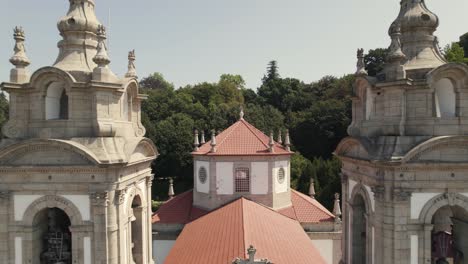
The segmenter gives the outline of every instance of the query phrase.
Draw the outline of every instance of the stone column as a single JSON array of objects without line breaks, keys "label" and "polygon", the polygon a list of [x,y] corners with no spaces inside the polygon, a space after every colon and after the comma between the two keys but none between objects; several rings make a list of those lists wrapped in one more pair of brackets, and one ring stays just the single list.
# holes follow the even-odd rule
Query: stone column
[{"label": "stone column", "polygon": [[397,259],[405,263],[409,263],[410,257],[410,237],[408,234],[408,225],[410,202],[411,194],[411,190],[404,188],[398,187],[393,189],[393,208],[392,212],[393,216],[392,218],[393,234],[393,254],[394,258],[392,263],[396,263]]},{"label": "stone column", "polygon": [[385,191],[385,186],[377,186],[372,188],[372,192],[374,193],[375,202],[374,223],[374,227],[375,235],[374,242],[373,263],[379,263],[383,262],[383,249],[384,247],[382,239],[375,239],[376,238],[382,238],[383,236],[384,207],[385,201],[384,197]]},{"label": "stone column", "polygon": [[432,259],[432,231],[434,227],[434,225],[430,224],[425,224],[424,227],[424,235],[423,240],[424,238],[423,249],[423,256],[424,262],[422,263],[431,263]]},{"label": "stone column", "polygon": [[10,194],[8,191],[0,191],[0,224],[0,238],[0,263],[9,263],[8,258],[9,246],[8,229],[9,217],[8,219],[9,214]]},{"label": "stone column", "polygon": [[92,202],[92,213],[94,225],[94,244],[93,242],[94,250],[94,264],[110,264],[112,263],[107,261],[108,257],[108,252],[107,229],[107,218],[108,196],[108,192],[95,192],[90,194]]},{"label": "stone column", "polygon": [[341,178],[342,192],[342,239],[341,243],[342,255],[342,259],[345,263],[349,258],[348,246],[349,234],[349,205],[348,182],[348,178],[346,174],[342,173],[340,173]]},{"label": "stone column", "polygon": [[146,179],[147,193],[147,224],[147,231],[146,229],[147,237],[147,249],[148,247],[147,254],[147,263],[150,264],[154,264],[152,249],[153,248],[152,231],[152,182],[154,178],[154,175],[150,174]]},{"label": "stone column", "polygon": [[[107,224],[108,224],[107,228],[108,250],[108,264],[119,264],[119,243],[118,230],[119,232],[118,223],[118,219],[117,208],[115,203],[110,203],[107,209]],[[117,192],[113,191],[109,193],[109,201],[114,201],[116,193]]]}]

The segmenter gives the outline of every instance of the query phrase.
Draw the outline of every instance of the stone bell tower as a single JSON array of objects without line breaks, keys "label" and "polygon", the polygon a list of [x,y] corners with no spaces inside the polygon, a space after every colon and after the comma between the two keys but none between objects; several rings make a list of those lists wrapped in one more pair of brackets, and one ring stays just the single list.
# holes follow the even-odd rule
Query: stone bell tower
[{"label": "stone bell tower", "polygon": [[364,69],[364,50],[358,50],[358,65],[354,90],[352,123],[348,129],[349,136],[340,143],[335,153],[342,160],[343,221],[344,233],[343,246],[343,262],[350,264],[375,263],[390,264],[467,263],[468,256],[468,159],[468,68],[465,64],[447,63],[441,53],[434,33],[439,25],[439,18],[428,9],[424,0],[402,0],[400,13],[389,29],[391,44],[383,71],[371,78]]},{"label": "stone bell tower", "polygon": [[95,0],[70,0],[70,7],[67,14],[58,21],[58,28],[63,39],[58,44],[60,52],[53,66],[40,68],[31,75],[27,68],[30,62],[26,54],[24,29],[16,27],[14,31],[15,47],[13,56],[10,61],[14,66],[11,72],[9,82],[1,83],[1,88],[10,94],[10,118],[2,130],[7,139],[0,141],[0,242],[0,263],[31,264],[63,263],[68,264],[153,264],[151,238],[151,163],[158,155],[157,149],[149,139],[144,138],[145,129],[141,123],[140,108],[144,95],[140,94],[134,65],[135,53],[129,53],[129,72],[123,77],[116,76],[109,67],[110,61],[106,48],[106,30],[95,17]]}]

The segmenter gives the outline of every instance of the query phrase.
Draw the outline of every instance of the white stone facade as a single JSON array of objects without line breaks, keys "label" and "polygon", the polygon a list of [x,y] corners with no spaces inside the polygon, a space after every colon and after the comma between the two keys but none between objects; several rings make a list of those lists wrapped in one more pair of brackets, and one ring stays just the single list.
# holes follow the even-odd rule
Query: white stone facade
[{"label": "white stone facade", "polygon": [[[144,96],[140,94],[137,80],[133,77],[117,78],[107,66],[109,60],[102,44],[105,37],[105,31],[95,16],[93,0],[70,1],[69,13],[59,21],[58,26],[63,38],[59,43],[60,53],[54,66],[41,68],[29,76],[26,67],[28,63],[24,48],[25,33],[21,28],[14,29],[18,48],[11,61],[17,67],[12,70],[10,82],[1,83],[1,88],[10,94],[10,118],[2,130],[7,139],[0,142],[0,173],[2,180],[0,191],[0,263],[38,264],[50,247],[44,240],[53,230],[60,230],[71,242],[71,247],[62,250],[71,256],[67,261],[74,264],[115,263],[123,264],[142,263],[153,264],[152,254],[151,220],[151,163],[159,155],[152,141],[144,138],[145,130],[140,121],[140,106]],[[61,211],[63,223],[56,223],[54,219]],[[69,225],[62,229],[61,225],[69,221]]]},{"label": "white stone facade", "polygon": [[[358,53],[358,68],[353,101],[353,120],[348,129],[349,137],[342,141],[335,152],[342,162],[343,219],[344,223],[343,252],[343,261],[348,264],[377,263],[389,264],[400,263],[432,263],[444,259],[457,263],[465,263],[468,252],[466,239],[468,229],[465,223],[468,210],[468,148],[466,108],[468,110],[468,69],[466,65],[446,62],[440,54],[434,34],[439,22],[437,16],[430,12],[423,1],[402,0],[400,14],[389,30],[392,41],[384,70],[375,77],[369,77],[363,68],[362,49]],[[453,246],[449,254],[439,246],[438,235],[450,237]]]}]

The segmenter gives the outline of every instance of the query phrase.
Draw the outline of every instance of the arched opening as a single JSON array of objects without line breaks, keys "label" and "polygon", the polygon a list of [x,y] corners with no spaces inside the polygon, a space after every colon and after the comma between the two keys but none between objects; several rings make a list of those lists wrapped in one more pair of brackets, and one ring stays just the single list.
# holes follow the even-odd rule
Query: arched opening
[{"label": "arched opening", "polygon": [[441,263],[451,263],[458,264],[465,263],[465,260],[468,256],[468,212],[461,207],[457,206],[444,206],[435,213],[432,219],[432,223],[434,227],[432,234],[432,263],[438,264]]},{"label": "arched opening", "polygon": [[72,256],[71,252],[72,248],[72,235],[70,231],[70,226],[71,224],[70,219],[65,212],[57,208],[46,208],[36,214],[33,220],[32,247],[32,251],[33,255],[32,260],[32,264],[54,264],[58,263],[63,264],[72,264]]},{"label": "arched opening", "polygon": [[45,101],[45,114],[46,120],[64,120],[68,119],[68,96],[64,87],[64,84],[60,82],[53,82],[48,86]]},{"label": "arched opening", "polygon": [[434,100],[435,98],[435,108],[437,117],[456,117],[456,97],[454,87],[451,81],[447,78],[443,78],[435,83],[434,87],[435,91]]},{"label": "arched opening", "polygon": [[131,263],[142,264],[144,263],[143,244],[143,210],[141,198],[137,194],[134,198],[131,205],[131,213],[130,217],[131,225],[130,231],[131,243]]},{"label": "arched opening", "polygon": [[367,243],[367,215],[364,198],[358,194],[354,199],[351,206],[352,208],[351,241],[352,255],[351,253],[352,264],[363,264],[367,263],[366,261]]}]

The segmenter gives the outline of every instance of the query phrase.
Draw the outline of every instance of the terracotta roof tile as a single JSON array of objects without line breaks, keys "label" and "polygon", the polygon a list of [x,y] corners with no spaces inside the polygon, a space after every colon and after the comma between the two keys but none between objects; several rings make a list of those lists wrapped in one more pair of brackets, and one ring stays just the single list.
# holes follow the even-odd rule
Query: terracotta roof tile
[{"label": "terracotta roof tile", "polygon": [[217,151],[214,153],[210,153],[211,147],[211,141],[208,142],[201,146],[198,151],[191,153],[194,155],[223,156],[255,155],[291,155],[293,152],[286,151],[282,145],[275,142],[274,148],[274,152],[272,153],[268,151],[269,147],[269,137],[249,123],[243,119],[241,119],[225,130],[218,135],[216,137],[217,146],[216,147]]},{"label": "terracotta roof tile", "polygon": [[186,192],[176,196],[164,203],[152,217],[152,223],[177,224],[185,224],[202,216],[208,212],[193,206],[193,194],[192,190]]},{"label": "terracotta roof tile", "polygon": [[313,245],[311,241],[298,222],[282,215],[266,207],[243,198],[240,198],[186,225],[166,259],[165,264],[179,264],[183,263],[200,264],[231,264],[236,257],[247,258],[246,250],[252,244],[257,250],[256,258],[267,258],[275,264],[320,264],[325,262]]},{"label": "terracotta roof tile", "polygon": [[327,222],[334,221],[335,216],[316,200],[297,191],[291,190],[292,207],[279,210],[278,212],[284,215],[293,219],[297,220],[302,223],[314,223]]},{"label": "terracotta roof tile", "polygon": [[[185,224],[197,219],[209,212],[193,206],[193,192],[192,190],[176,196],[172,199],[163,204],[157,212],[153,216],[152,223],[160,223]],[[290,207],[278,210],[279,213],[292,219],[297,220],[302,223],[317,223],[334,221],[334,215],[323,206],[316,200],[297,191],[291,190],[292,207]]]}]

